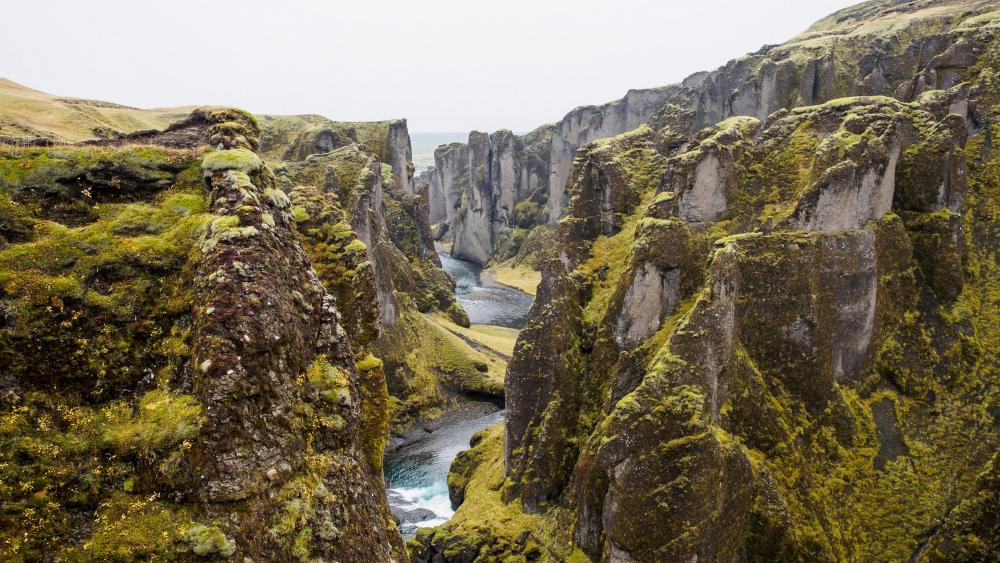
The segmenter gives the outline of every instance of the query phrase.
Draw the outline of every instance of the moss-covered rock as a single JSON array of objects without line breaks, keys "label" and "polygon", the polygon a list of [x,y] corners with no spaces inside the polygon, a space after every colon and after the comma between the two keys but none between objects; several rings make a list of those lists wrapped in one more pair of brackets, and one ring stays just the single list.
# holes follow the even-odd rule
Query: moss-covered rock
[{"label": "moss-covered rock", "polygon": [[[363,350],[378,332],[373,319],[359,313],[377,311],[373,291],[365,293],[365,244],[335,228],[316,235],[325,245],[317,263],[340,275],[343,266],[360,271],[361,280],[328,284],[359,312],[345,326],[325,283],[347,275],[318,277],[299,240],[289,197],[275,187],[273,176],[252,150],[257,144],[256,122],[242,111],[207,109],[161,134],[147,136],[171,145],[101,146],[7,149],[0,153],[0,218],[4,238],[0,251],[0,356],[2,360],[0,498],[5,506],[0,551],[3,559],[135,560],[249,557],[276,560],[364,556],[375,561],[399,557],[402,547],[382,494],[381,455],[388,427],[388,397],[381,367],[365,365]],[[307,192],[301,204],[315,205],[318,219],[338,214],[337,199],[313,202]],[[170,147],[210,137],[222,150]]]},{"label": "moss-covered rock", "polygon": [[[995,82],[985,63],[971,69],[973,84],[928,93],[909,103],[881,97],[846,98],[757,119],[731,119],[681,141],[676,130],[637,133],[630,145],[619,139],[581,149],[570,176],[567,216],[559,222],[561,259],[545,271],[535,306],[512,359],[507,385],[506,463],[497,498],[470,485],[480,453],[468,453],[456,465],[451,487],[463,504],[505,510],[511,503],[537,518],[556,559],[574,552],[554,537],[559,523],[572,522],[572,545],[594,560],[802,560],[979,560],[996,544],[992,461],[1000,438],[996,431],[995,302]],[[446,545],[463,546],[453,557],[482,558],[483,541],[496,546],[517,536],[478,541],[470,528],[452,524],[419,538],[412,554],[442,553]],[[993,54],[993,31],[980,30],[963,36],[985,60]],[[684,202],[703,187],[720,199],[711,214]],[[695,117],[680,106],[660,126],[671,129]],[[643,182],[648,170],[665,171],[662,181]],[[646,155],[623,164],[621,154],[642,155]]]},{"label": "moss-covered rock", "polygon": [[[365,337],[354,342],[358,346],[372,346],[373,353],[383,360],[389,391],[393,395],[392,408],[395,429],[401,430],[421,419],[438,416],[447,400],[456,395],[501,395],[506,359],[492,350],[476,350],[443,327],[447,321],[430,322],[422,313],[433,316],[442,313],[460,328],[469,326],[468,316],[454,298],[454,282],[442,269],[432,241],[426,188],[411,194],[395,186],[389,175],[396,176],[396,168],[388,166],[365,144],[353,144],[322,154],[313,154],[300,161],[285,161],[276,167],[277,183],[291,196],[291,208],[306,247],[325,285],[338,297],[338,304],[347,325],[356,327],[352,335]],[[352,304],[352,295],[374,291],[379,305],[378,310]],[[363,333],[361,327],[377,328],[379,332]],[[485,372],[476,369],[477,364],[488,367]]]}]

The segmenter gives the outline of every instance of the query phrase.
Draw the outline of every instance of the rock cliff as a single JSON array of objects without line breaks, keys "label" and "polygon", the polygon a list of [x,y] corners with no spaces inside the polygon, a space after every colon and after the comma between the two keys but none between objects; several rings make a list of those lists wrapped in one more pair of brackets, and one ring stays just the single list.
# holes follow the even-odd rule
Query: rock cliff
[{"label": "rock cliff", "polygon": [[[235,109],[200,110],[162,132],[142,132],[77,146],[3,148],[0,159],[0,345],[2,393],[2,558],[10,560],[262,559],[395,560],[406,558],[382,493],[381,455],[388,423],[388,397],[381,363],[370,355],[375,334],[367,312],[377,310],[373,275],[361,242],[350,227],[337,229],[327,251],[342,269],[316,268],[301,240],[292,203],[258,153],[259,126],[253,117]],[[321,201],[331,218],[344,214],[338,200]]]},{"label": "rock cliff", "polygon": [[515,135],[506,129],[489,135],[479,132],[471,132],[468,142],[440,146],[435,152],[435,166],[418,179],[429,186],[432,223],[443,222],[445,226],[441,233],[453,237],[452,255],[483,265],[493,257],[497,245],[507,240],[511,231],[518,228],[527,229],[547,223],[543,206],[548,198],[548,156],[544,149],[550,138],[550,126],[545,126],[524,136]]},{"label": "rock cliff", "polygon": [[377,331],[373,352],[383,361],[390,395],[390,414],[394,431],[403,431],[418,421],[438,416],[445,405],[470,395],[501,397],[505,359],[487,350],[474,350],[454,335],[469,325],[468,317],[453,297],[454,283],[443,270],[432,241],[428,186],[413,186],[409,139],[405,121],[341,123],[314,116],[262,116],[261,152],[274,160],[273,166],[278,185],[291,197],[295,216],[315,264],[334,263],[336,256],[327,255],[332,234],[324,208],[313,203],[331,196],[343,209],[342,225],[333,230],[354,231],[366,250],[378,305],[378,323],[370,323],[369,313],[355,325]]},{"label": "rock cliff", "polygon": [[[961,69],[970,66],[977,55],[950,32],[958,11],[987,12],[990,3],[958,0],[926,8],[921,2],[889,7],[870,2],[842,11],[823,20],[785,44],[766,47],[732,61],[714,71],[697,73],[678,84],[645,90],[630,90],[622,99],[599,106],[586,106],[574,109],[555,124],[546,126],[523,138],[521,144],[537,156],[530,180],[522,178],[519,189],[503,191],[494,185],[494,204],[477,213],[448,215],[449,229],[477,232],[476,236],[465,236],[472,246],[457,245],[456,252],[475,261],[484,253],[481,247],[488,239],[498,240],[495,226],[487,233],[478,215],[490,215],[512,226],[505,208],[507,194],[518,193],[521,202],[540,186],[546,193],[542,201],[549,223],[555,224],[565,213],[567,181],[577,150],[591,141],[624,133],[646,123],[654,123],[663,149],[669,150],[683,144],[701,129],[733,116],[750,116],[762,120],[778,110],[816,104],[847,96],[884,95],[907,101],[930,89],[947,89],[961,80]],[[461,208],[471,189],[470,179],[460,175],[440,176],[441,189],[432,192],[432,207],[441,205],[436,198],[445,197],[445,207]],[[466,154],[471,144],[451,148],[453,154]],[[502,151],[496,152],[494,167],[501,166]]]},{"label": "rock cliff", "polygon": [[507,374],[507,424],[478,437],[453,468],[454,498],[462,500],[454,520],[440,529],[423,531],[410,549],[415,561],[477,561],[513,556],[544,560],[658,561],[807,560],[989,561],[1000,547],[996,515],[996,453],[1000,447],[997,340],[997,174],[1000,125],[1000,13],[993,2],[868,2],[825,19],[786,45],[772,47],[671,87],[649,125],[580,147],[567,175],[566,206],[558,223],[559,257],[546,265],[528,324],[522,332]]}]

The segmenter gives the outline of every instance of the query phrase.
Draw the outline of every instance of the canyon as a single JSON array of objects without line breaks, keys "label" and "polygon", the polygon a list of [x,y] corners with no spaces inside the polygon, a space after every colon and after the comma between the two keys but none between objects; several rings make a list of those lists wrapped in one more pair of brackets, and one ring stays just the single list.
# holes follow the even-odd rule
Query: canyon
[{"label": "canyon", "polygon": [[84,560],[403,561],[990,561],[1000,553],[1000,153],[1000,4],[986,0],[872,0],[829,15],[786,43],[766,47],[674,85],[628,91],[621,100],[577,109],[528,133],[474,131],[433,151],[433,166],[420,170],[406,119],[340,122],[317,115],[256,115],[230,107],[189,107],[143,110],[100,101],[58,97],[0,79],[0,463],[0,560]]}]

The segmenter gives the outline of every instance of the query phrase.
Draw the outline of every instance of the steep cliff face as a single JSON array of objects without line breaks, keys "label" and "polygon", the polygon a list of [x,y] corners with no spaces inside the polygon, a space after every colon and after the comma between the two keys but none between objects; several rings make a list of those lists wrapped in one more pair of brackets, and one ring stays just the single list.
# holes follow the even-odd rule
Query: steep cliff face
[{"label": "steep cliff face", "polygon": [[[248,114],[235,110],[205,110],[161,133],[138,133],[102,145],[4,149],[0,159],[0,287],[3,430],[3,559],[129,560],[151,558],[350,559],[388,560],[406,558],[382,494],[381,453],[388,424],[386,386],[380,363],[368,355],[374,334],[361,311],[375,311],[372,273],[361,244],[349,228],[338,231],[339,263],[354,269],[353,276],[325,268],[318,274],[299,238],[290,202],[258,155],[258,123]],[[329,214],[343,214],[335,201],[325,201]]]},{"label": "steep cliff face", "polygon": [[490,135],[479,132],[471,132],[468,143],[455,143],[439,147],[435,152],[435,166],[423,178],[429,187],[432,222],[444,221],[447,226],[440,234],[454,236],[452,253],[457,257],[485,265],[493,256],[497,245],[508,240],[509,232],[517,227],[527,229],[545,223],[544,205],[548,198],[547,179],[548,171],[547,154],[544,148],[550,137],[550,127],[546,126],[521,137],[503,129]]},{"label": "steep cliff face", "polygon": [[432,167],[423,171],[414,178],[415,189],[419,190],[422,186],[426,186],[428,191],[429,221],[433,226],[447,219],[447,201],[443,194],[443,189],[441,177],[437,172],[436,168]]},{"label": "steep cliff face", "polygon": [[[999,27],[995,5],[943,1],[912,3],[871,2],[825,20],[787,46],[772,48],[676,86],[650,127],[581,147],[570,170],[566,213],[558,223],[560,256],[546,267],[535,305],[518,342],[506,382],[508,413],[503,440],[485,437],[454,468],[463,501],[452,524],[422,533],[411,552],[416,560],[474,560],[519,553],[546,560],[650,561],[655,560],[989,560],[997,548],[995,455],[1000,443],[997,385],[997,176]],[[803,105],[858,91],[896,95],[830,99],[821,105]],[[490,524],[473,523],[470,514],[497,514]]]},{"label": "steep cliff face", "polygon": [[[468,395],[499,397],[503,394],[502,378],[507,359],[488,350],[476,350],[455,335],[470,325],[467,316],[453,296],[454,283],[441,268],[431,233],[428,187],[422,184],[412,192],[396,173],[397,167],[412,175],[405,122],[342,123],[326,121],[323,129],[301,124],[304,118],[264,117],[264,154],[298,154],[272,145],[291,138],[292,147],[316,147],[312,140],[327,130],[339,130],[348,125],[353,136],[366,141],[352,142],[328,152],[316,152],[299,159],[287,159],[274,164],[278,184],[292,198],[294,215],[305,233],[306,247],[317,264],[328,260],[329,228],[319,221],[308,203],[319,198],[332,198],[344,209],[344,225],[338,229],[355,232],[367,255],[378,305],[378,323],[367,325],[377,332],[373,352],[382,360],[391,397],[389,408],[394,431],[404,431],[416,422],[438,416],[446,405]],[[390,165],[391,160],[398,157],[407,161]]]},{"label": "steep cliff face", "polygon": [[468,180],[455,211],[452,256],[481,264],[487,261],[493,245],[493,227],[494,205],[493,180],[491,172],[492,148],[489,136],[485,133],[471,132],[467,149],[468,157],[468,165],[465,170]]},{"label": "steep cliff face", "polygon": [[336,122],[317,115],[283,116],[261,115],[261,154],[268,162],[287,161],[301,161],[312,155],[326,154],[336,149],[358,143],[364,151],[390,166],[393,172],[386,182],[407,194],[414,194],[412,152],[406,119],[375,122]]},{"label": "steep cliff face", "polygon": [[[979,55],[951,31],[960,14],[988,12],[988,1],[955,0],[931,4],[920,2],[898,6],[871,2],[841,11],[821,21],[793,40],[778,46],[766,46],[759,51],[734,60],[714,71],[697,73],[678,84],[652,89],[629,91],[622,99],[599,106],[587,106],[575,109],[556,124],[542,128],[546,133],[533,150],[541,156],[537,174],[547,179],[519,191],[522,202],[537,186],[545,186],[548,221],[554,224],[563,216],[567,203],[566,188],[575,154],[586,143],[627,132],[643,124],[653,123],[664,151],[675,149],[704,128],[733,116],[748,116],[763,120],[778,110],[811,105],[847,96],[884,95],[910,102],[926,90],[951,88],[961,80],[961,69],[970,66]],[[467,180],[457,176],[460,187],[452,188],[448,178],[441,177],[442,189],[432,193],[432,197],[446,197],[446,206],[459,206]],[[505,215],[496,208],[491,212],[498,217]],[[525,146],[532,144],[530,138],[524,137]],[[448,225],[456,227],[452,216]]]}]

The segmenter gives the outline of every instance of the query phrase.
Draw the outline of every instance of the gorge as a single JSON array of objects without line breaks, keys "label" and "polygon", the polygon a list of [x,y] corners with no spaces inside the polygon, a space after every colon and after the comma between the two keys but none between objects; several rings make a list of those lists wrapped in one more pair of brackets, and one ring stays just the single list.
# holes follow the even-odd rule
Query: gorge
[{"label": "gorge", "polygon": [[669,86],[629,90],[621,100],[574,110],[527,133],[412,134],[406,119],[338,121],[317,115],[271,115],[214,105],[144,110],[101,101],[58,97],[0,78],[0,560],[18,561],[637,561],[1000,561],[1000,4],[994,0],[872,0],[833,13],[782,45],[770,45]]}]

